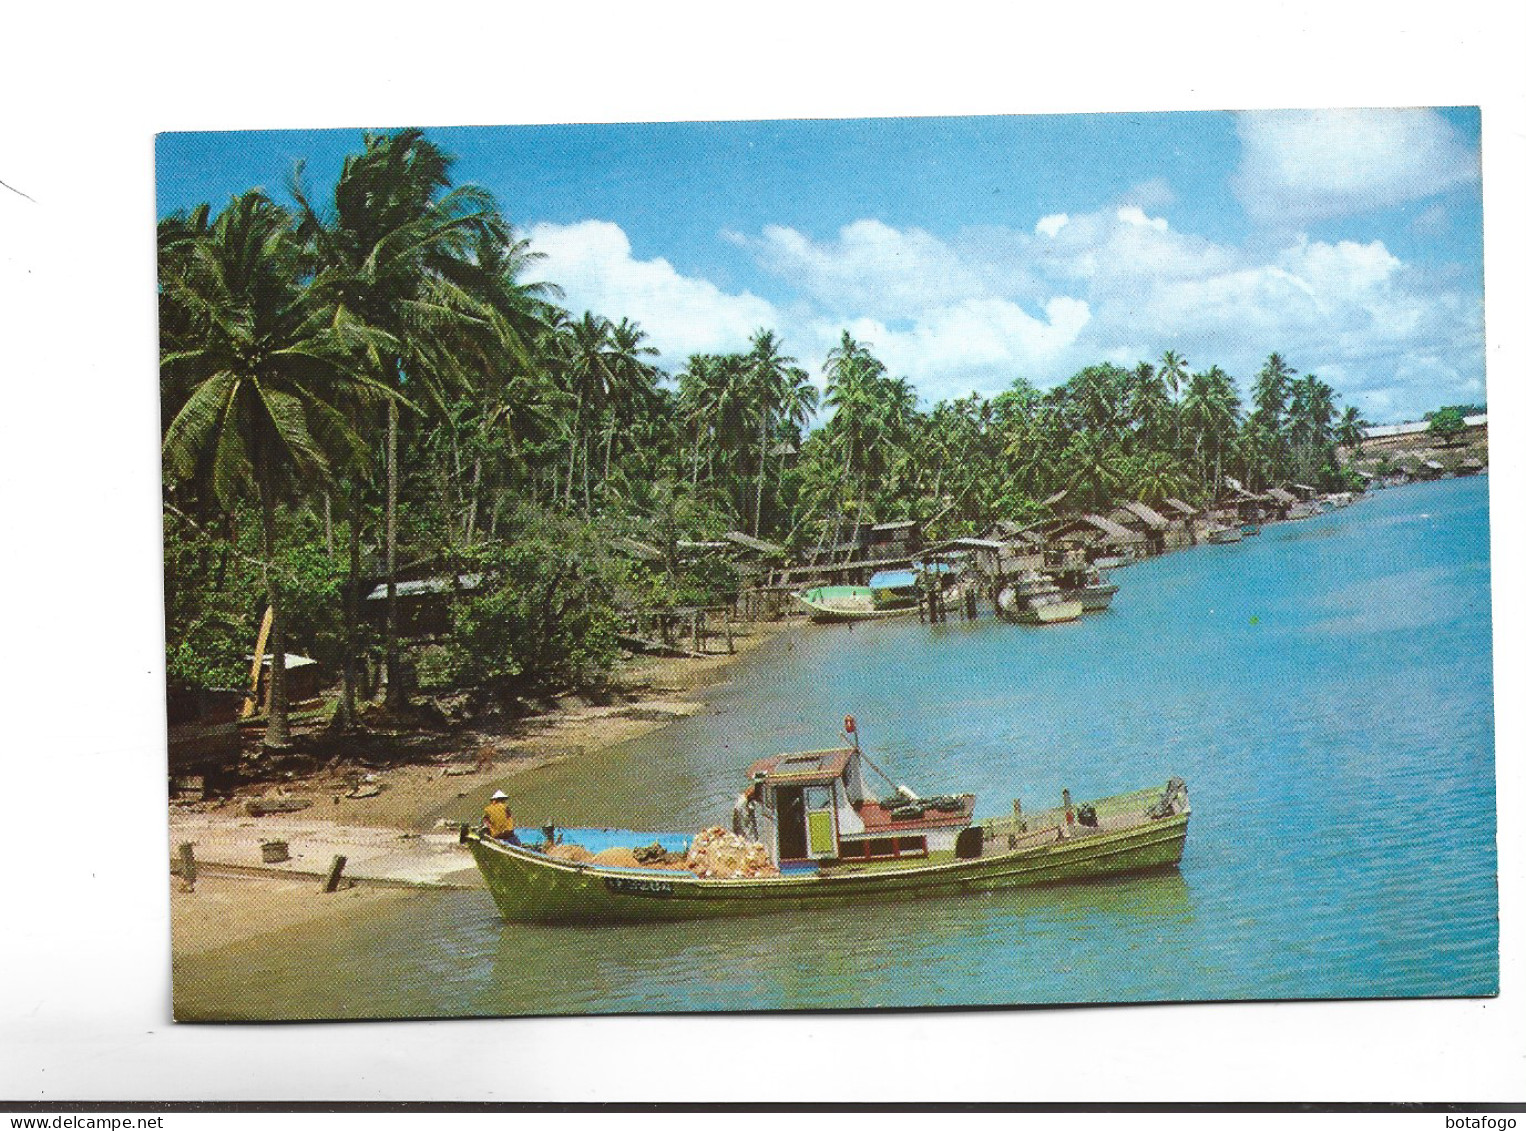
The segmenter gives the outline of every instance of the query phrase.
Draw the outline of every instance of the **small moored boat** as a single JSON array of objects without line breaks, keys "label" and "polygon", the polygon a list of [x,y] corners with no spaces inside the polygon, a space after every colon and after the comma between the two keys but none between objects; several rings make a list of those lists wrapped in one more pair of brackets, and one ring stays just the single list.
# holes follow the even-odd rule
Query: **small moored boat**
[{"label": "small moored boat", "polygon": [[732,825],[756,852],[766,852],[778,873],[721,879],[677,867],[618,867],[552,856],[535,848],[499,842],[478,829],[461,831],[502,915],[511,921],[601,923],[731,916],[1052,884],[1173,867],[1181,862],[1191,809],[1184,782],[1176,778],[1161,786],[1078,804],[1069,802],[1040,812],[1023,813],[1015,802],[1013,816],[975,822],[973,794],[920,798],[901,785],[887,798],[874,798],[864,784],[867,759],[857,746],[774,756],[753,764],[748,788],[738,801]]},{"label": "small moored boat", "polygon": [[1037,570],[1026,570],[1005,582],[997,591],[995,603],[998,615],[1018,623],[1040,625],[1069,622],[1078,619],[1084,610],[1082,599],[1077,595],[1063,591],[1052,577]]},{"label": "small moored boat", "polygon": [[1084,612],[1097,612],[1106,610],[1120,587],[1098,569],[1090,567],[1059,574],[1056,579],[1062,591],[1069,597],[1079,599]]},{"label": "small moored boat", "polygon": [[1208,535],[1208,542],[1215,544],[1225,544],[1241,542],[1243,536],[1241,529],[1234,526],[1222,526],[1211,530]]},{"label": "small moored boat", "polygon": [[796,594],[796,599],[808,609],[812,620],[822,623],[846,622],[877,619],[916,612],[916,600],[914,594],[909,600],[898,597],[893,590],[882,589],[878,590],[865,586],[819,586]]}]

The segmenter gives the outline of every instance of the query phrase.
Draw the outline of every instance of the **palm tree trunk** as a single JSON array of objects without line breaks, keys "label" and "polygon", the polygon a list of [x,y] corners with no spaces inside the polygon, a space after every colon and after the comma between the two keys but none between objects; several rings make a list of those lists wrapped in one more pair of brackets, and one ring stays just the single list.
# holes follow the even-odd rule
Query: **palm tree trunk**
[{"label": "palm tree trunk", "polygon": [[470,547],[473,542],[479,503],[480,489],[482,473],[482,459],[479,453],[474,462],[471,496],[468,507],[465,531],[465,546]]},{"label": "palm tree trunk", "polygon": [[385,545],[387,584],[385,619],[385,648],[387,681],[386,704],[389,710],[399,709],[406,705],[406,693],[402,683],[397,620],[397,580],[396,576],[398,469],[397,458],[398,436],[398,408],[395,400],[388,401],[386,513],[385,522]]},{"label": "palm tree trunk", "polygon": [[286,679],[284,627],[284,611],[276,573],[272,564],[276,543],[275,520],[275,506],[269,485],[262,482],[259,490],[262,516],[263,550],[262,572],[271,614],[271,624],[268,640],[270,667],[268,680],[269,704],[264,742],[266,748],[282,748],[290,745],[289,712]]},{"label": "palm tree trunk", "polygon": [[571,511],[573,505],[576,465],[576,456],[580,440],[582,397],[581,391],[577,396],[572,430],[569,447],[566,494],[565,496],[567,509]]},{"label": "palm tree trunk", "polygon": [[356,657],[359,613],[360,557],[360,513],[358,488],[352,483],[349,522],[349,545],[348,576],[344,605],[344,650],[342,662],[342,691],[336,721],[341,733],[349,733],[355,729],[357,718],[356,692],[357,688]]},{"label": "palm tree trunk", "polygon": [[582,476],[583,498],[583,512],[585,517],[591,513],[590,463],[591,463],[589,438],[585,432],[583,440],[583,472]]},{"label": "palm tree trunk", "polygon": [[611,461],[612,443],[615,427],[615,419],[612,414],[606,430],[605,441],[603,476],[601,482],[601,488],[606,491],[610,473]]},{"label": "palm tree trunk", "polygon": [[764,478],[766,466],[766,452],[770,412],[765,407],[760,425],[759,462],[757,478],[753,528],[752,533],[755,538],[759,535],[761,519],[761,508]]}]

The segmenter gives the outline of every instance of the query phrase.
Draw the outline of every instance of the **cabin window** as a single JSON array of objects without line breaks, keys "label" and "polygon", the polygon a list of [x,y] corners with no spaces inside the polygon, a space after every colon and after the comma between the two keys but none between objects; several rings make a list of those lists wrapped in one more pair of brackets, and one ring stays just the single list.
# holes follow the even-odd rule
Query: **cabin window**
[{"label": "cabin window", "polygon": [[896,838],[896,855],[927,855],[927,848],[925,835],[915,837],[902,837]]}]

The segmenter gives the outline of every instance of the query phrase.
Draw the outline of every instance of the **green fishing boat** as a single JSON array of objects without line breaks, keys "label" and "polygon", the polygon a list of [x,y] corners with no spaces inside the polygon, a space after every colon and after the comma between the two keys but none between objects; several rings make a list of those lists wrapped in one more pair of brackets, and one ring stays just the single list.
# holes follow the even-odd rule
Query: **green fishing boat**
[{"label": "green fishing boat", "polygon": [[916,599],[914,594],[909,597],[892,595],[890,591],[875,589],[865,586],[820,586],[796,594],[796,599],[808,609],[812,620],[822,623],[835,623],[878,619],[916,612]]},{"label": "green fishing boat", "polygon": [[855,746],[765,758],[751,767],[749,789],[738,799],[732,826],[739,839],[767,850],[771,874],[729,878],[699,875],[681,866],[616,867],[555,857],[540,848],[497,842],[478,829],[461,832],[503,917],[512,921],[595,924],[748,915],[1063,883],[1175,867],[1182,857],[1191,809],[1184,782],[1175,778],[1160,786],[1077,804],[1072,802],[1028,814],[1015,802],[1012,816],[974,821],[972,794],[920,799],[903,785],[884,800],[870,796],[864,785],[865,755]]}]

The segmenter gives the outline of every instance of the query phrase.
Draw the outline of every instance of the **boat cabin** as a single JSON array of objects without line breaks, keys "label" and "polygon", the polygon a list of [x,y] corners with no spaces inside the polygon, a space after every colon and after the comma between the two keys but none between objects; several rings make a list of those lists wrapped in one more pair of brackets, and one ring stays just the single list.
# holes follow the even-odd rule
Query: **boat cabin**
[{"label": "boat cabin", "polygon": [[881,570],[871,576],[868,582],[868,587],[871,591],[873,602],[876,607],[898,606],[916,603],[918,596],[918,576],[914,569]]},{"label": "boat cabin", "polygon": [[836,749],[779,755],[761,760],[749,768],[750,787],[738,800],[736,814],[738,831],[764,843],[773,862],[782,869],[814,866],[824,863],[918,857],[956,848],[960,833],[970,827],[975,796],[920,799],[904,790],[882,802],[865,788],[862,754],[854,746]]}]

